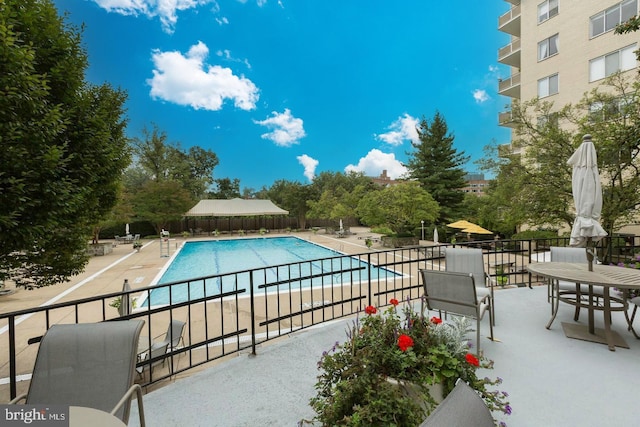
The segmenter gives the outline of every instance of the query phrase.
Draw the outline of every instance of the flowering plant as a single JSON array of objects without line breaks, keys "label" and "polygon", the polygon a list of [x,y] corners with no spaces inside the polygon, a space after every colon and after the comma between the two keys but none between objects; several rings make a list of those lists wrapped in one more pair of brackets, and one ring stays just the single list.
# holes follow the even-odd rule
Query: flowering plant
[{"label": "flowering plant", "polygon": [[[488,390],[488,386],[500,384],[502,379],[479,378],[476,371],[480,368],[492,368],[493,362],[471,353],[469,342],[463,337],[470,329],[470,320],[458,317],[449,324],[436,317],[429,319],[422,313],[414,313],[408,305],[401,310],[402,318],[398,312],[398,301],[392,298],[390,307],[380,314],[375,306],[366,306],[364,318],[356,320],[347,333],[348,340],[341,344],[337,342],[330,351],[324,352],[318,366],[321,373],[316,384],[317,395],[309,402],[317,414],[314,420],[325,426],[369,426],[374,425],[397,426],[414,426],[420,424],[438,403],[430,393],[430,387],[436,384],[442,384],[444,395],[450,393],[459,377],[478,392],[490,409],[510,414],[511,409],[506,399],[508,393],[495,390]],[[397,385],[412,384],[412,394]]]},{"label": "flowering plant", "polygon": [[[617,266],[622,267],[629,268],[640,269],[640,255],[637,255],[634,259],[618,262]],[[634,289],[630,289],[624,290],[616,289],[620,294],[628,298],[632,298],[640,296],[640,290]]]}]

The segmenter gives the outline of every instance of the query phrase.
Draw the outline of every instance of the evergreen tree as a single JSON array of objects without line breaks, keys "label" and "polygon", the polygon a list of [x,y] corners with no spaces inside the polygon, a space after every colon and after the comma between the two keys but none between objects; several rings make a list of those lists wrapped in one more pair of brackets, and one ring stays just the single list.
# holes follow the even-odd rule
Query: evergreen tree
[{"label": "evergreen tree", "polygon": [[453,146],[454,136],[449,132],[445,119],[437,111],[431,122],[423,118],[418,128],[419,142],[411,142],[415,151],[408,152],[409,160],[405,165],[409,170],[410,178],[416,179],[425,190],[429,192],[440,207],[439,223],[449,222],[458,219],[463,209],[464,193],[460,190],[466,186],[465,177],[465,172],[461,167],[470,159],[462,152],[458,152]]}]

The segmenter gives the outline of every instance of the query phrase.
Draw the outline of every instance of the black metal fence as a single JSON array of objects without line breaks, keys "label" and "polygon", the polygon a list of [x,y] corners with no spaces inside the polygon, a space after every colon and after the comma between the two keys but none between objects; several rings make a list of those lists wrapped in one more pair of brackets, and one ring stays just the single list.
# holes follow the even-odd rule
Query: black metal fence
[{"label": "black metal fence", "polygon": [[[217,359],[242,352],[256,354],[259,344],[323,322],[357,314],[368,305],[385,306],[391,298],[402,300],[418,300],[422,294],[422,285],[418,272],[422,269],[444,269],[444,252],[449,245],[414,246],[306,261],[193,279],[185,282],[165,284],[144,289],[144,297],[139,289],[125,293],[139,302],[132,312],[123,316],[109,306],[113,300],[125,294],[119,292],[0,315],[0,381],[0,399],[5,401],[26,390],[37,352],[37,343],[52,324],[142,319],[146,322],[140,340],[139,383],[148,386]],[[463,243],[454,246],[481,247],[485,255],[485,269],[495,287],[530,286],[539,280],[527,273],[526,266],[532,262],[549,261],[544,257],[550,246],[568,246],[568,238],[555,239],[499,240]],[[616,238],[601,241],[598,248],[599,258],[614,264],[634,259],[638,253],[638,238]],[[161,339],[173,319],[184,321],[186,325],[184,344],[154,358],[148,357],[154,341]],[[156,293],[164,293],[164,301],[153,302]]]}]

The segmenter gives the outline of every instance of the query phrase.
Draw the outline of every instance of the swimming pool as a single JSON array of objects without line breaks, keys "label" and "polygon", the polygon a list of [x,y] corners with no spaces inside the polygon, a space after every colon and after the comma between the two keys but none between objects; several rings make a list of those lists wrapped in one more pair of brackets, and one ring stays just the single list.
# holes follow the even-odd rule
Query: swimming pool
[{"label": "swimming pool", "polygon": [[[292,236],[286,237],[243,239],[228,239],[194,242],[186,242],[155,284],[165,284],[259,268],[271,267],[264,270],[264,274],[254,275],[254,290],[261,285],[277,282],[288,282],[277,285],[278,290],[303,289],[318,285],[338,285],[348,282],[358,282],[369,279],[369,271],[372,279],[376,279],[398,275],[392,271],[376,267],[368,268],[367,263],[328,248]],[[233,291],[237,288],[248,288],[250,282],[249,273],[241,273],[208,279],[191,285],[179,284],[171,286],[171,302],[176,303],[211,295]],[[169,304],[169,287],[152,290],[148,298],[141,301],[139,306],[158,305]],[[276,265],[315,260],[333,257],[333,259],[300,264],[296,269]],[[276,292],[276,286],[269,289]],[[308,276],[317,276],[312,279]]]}]

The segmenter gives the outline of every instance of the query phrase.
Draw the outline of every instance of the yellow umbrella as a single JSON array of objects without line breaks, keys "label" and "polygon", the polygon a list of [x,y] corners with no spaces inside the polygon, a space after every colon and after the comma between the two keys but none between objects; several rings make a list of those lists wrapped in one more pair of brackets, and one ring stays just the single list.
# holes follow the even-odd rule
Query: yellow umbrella
[{"label": "yellow umbrella", "polygon": [[463,232],[474,234],[493,234],[493,232],[483,228],[478,225],[472,223],[469,227],[462,229],[462,233]]},{"label": "yellow umbrella", "polygon": [[460,220],[446,225],[449,227],[454,228],[463,229],[467,228],[471,226],[476,226],[476,224],[474,224],[465,220]]}]

